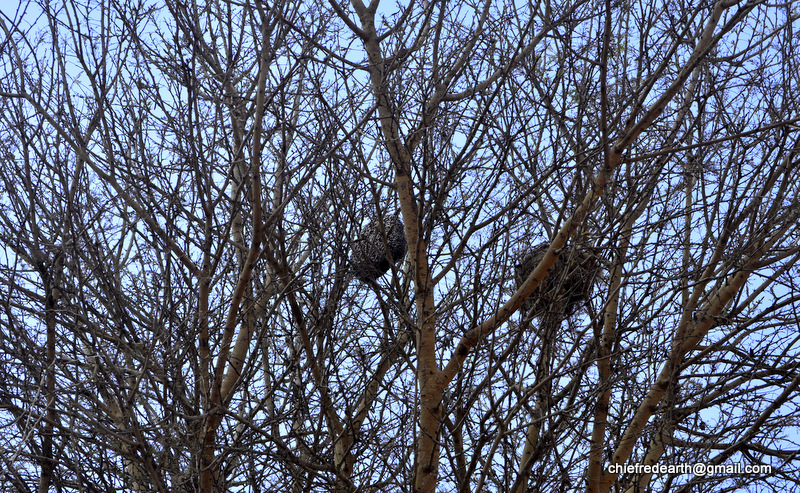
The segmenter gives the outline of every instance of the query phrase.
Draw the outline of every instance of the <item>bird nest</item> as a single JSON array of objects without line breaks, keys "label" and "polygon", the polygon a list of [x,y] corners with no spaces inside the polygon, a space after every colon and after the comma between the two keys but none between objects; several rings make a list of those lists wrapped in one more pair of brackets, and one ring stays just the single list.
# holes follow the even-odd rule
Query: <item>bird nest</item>
[{"label": "bird nest", "polygon": [[403,224],[398,215],[386,217],[381,223],[373,218],[361,231],[357,242],[353,243],[350,262],[352,271],[355,277],[364,282],[374,281],[387,272],[391,266],[404,258],[407,251],[407,241]]},{"label": "bird nest", "polygon": [[[589,298],[593,286],[600,267],[596,254],[587,249],[578,247],[564,249],[547,275],[537,288],[523,303],[523,308],[529,313],[537,317],[548,313],[566,317],[570,316],[580,307],[581,303]],[[515,269],[515,279],[518,290],[534,269],[544,257],[549,245],[544,243],[523,251],[519,254],[519,262]]]}]

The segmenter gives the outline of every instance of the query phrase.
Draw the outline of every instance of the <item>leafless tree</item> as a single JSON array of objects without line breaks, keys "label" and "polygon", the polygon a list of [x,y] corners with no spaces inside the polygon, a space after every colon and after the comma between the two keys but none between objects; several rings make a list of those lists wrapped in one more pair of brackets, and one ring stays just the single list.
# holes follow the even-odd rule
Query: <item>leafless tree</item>
[{"label": "leafless tree", "polygon": [[[800,59],[798,6],[745,0],[642,2],[410,2],[406,5],[323,2],[107,2],[25,2],[0,17],[0,179],[0,298],[0,485],[12,491],[416,491],[584,491],[589,492],[787,490],[798,488],[800,310],[798,224],[800,217]],[[695,463],[723,467],[704,477],[679,467]],[[673,466],[669,471],[650,473],[644,466]]]}]

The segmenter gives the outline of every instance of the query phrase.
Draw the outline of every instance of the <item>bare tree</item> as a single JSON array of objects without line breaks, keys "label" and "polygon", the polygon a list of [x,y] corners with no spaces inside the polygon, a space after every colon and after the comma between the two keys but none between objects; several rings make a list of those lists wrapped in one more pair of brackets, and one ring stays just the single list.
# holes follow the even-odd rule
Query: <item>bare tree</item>
[{"label": "bare tree", "polygon": [[[785,490],[798,487],[798,385],[800,164],[799,160],[797,6],[748,1],[687,2],[443,3],[191,3],[111,2],[24,3],[2,16],[0,162],[2,169],[0,296],[0,455],[3,486],[18,491],[588,491],[731,491],[755,486]],[[706,476],[684,466],[694,463],[718,468]]]}]

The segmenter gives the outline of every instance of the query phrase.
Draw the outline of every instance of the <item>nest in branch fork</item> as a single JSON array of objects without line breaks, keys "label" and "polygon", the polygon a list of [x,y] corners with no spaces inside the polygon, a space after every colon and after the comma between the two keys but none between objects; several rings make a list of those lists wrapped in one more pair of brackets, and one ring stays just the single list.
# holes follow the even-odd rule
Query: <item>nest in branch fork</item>
[{"label": "nest in branch fork", "polygon": [[355,277],[363,282],[375,281],[389,270],[391,265],[395,264],[404,258],[407,252],[407,241],[403,224],[398,215],[392,215],[379,221],[374,218],[360,231],[358,240],[353,244],[350,261],[352,271]]},{"label": "nest in branch fork", "polygon": [[[546,277],[522,305],[525,311],[538,317],[548,313],[566,317],[572,315],[580,306],[582,302],[588,299],[600,267],[596,254],[588,249],[575,246],[565,247]],[[520,252],[515,270],[516,287],[519,289],[544,256],[549,246],[546,242]]]}]

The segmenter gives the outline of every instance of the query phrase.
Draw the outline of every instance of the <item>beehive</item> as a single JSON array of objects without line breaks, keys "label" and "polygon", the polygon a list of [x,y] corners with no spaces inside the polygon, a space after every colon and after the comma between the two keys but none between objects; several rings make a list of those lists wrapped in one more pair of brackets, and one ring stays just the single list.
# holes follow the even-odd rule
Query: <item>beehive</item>
[{"label": "beehive", "polygon": [[[569,316],[575,312],[583,301],[588,298],[595,280],[599,266],[596,255],[589,250],[577,247],[571,247],[564,250],[558,258],[546,277],[524,303],[522,308],[527,312],[537,317],[547,313]],[[546,242],[532,248],[526,249],[520,252],[515,270],[516,286],[518,290],[530,274],[543,258],[549,246]]]},{"label": "beehive", "polygon": [[353,274],[358,279],[364,282],[374,281],[387,272],[392,264],[398,262],[404,258],[407,251],[407,242],[403,223],[396,214],[385,218],[382,224],[373,218],[361,231],[357,241],[353,243],[350,261]]}]

